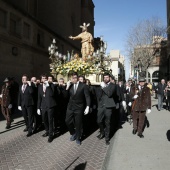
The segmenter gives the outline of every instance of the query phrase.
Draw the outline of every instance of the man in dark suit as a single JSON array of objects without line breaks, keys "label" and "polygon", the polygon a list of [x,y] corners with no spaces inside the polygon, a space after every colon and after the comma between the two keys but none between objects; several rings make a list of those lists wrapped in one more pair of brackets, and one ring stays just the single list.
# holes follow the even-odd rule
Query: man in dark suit
[{"label": "man in dark suit", "polygon": [[90,95],[89,90],[86,84],[83,83],[78,81],[78,76],[75,72],[72,76],[72,84],[71,81],[67,82],[67,86],[66,89],[67,93],[69,96],[69,101],[66,114],[66,124],[69,130],[71,135],[70,140],[72,141],[76,140],[76,142],[79,146],[81,144],[81,140],[80,142],[82,131],[82,122],[83,112],[85,115],[89,113],[90,101]]},{"label": "man in dark suit", "polygon": [[54,84],[47,81],[47,77],[46,75],[42,75],[41,78],[42,85],[39,85],[38,92],[38,100],[37,109],[37,113],[39,116],[42,112],[42,119],[44,123],[46,133],[41,136],[45,137],[49,136],[48,141],[49,143],[52,142],[53,138],[53,127],[54,115],[56,104],[57,104],[56,101],[55,87]]},{"label": "man in dark suit", "polygon": [[[111,117],[113,110],[116,106],[114,99],[116,97],[113,95],[117,95],[116,92],[116,85],[110,82],[110,74],[106,73],[105,75],[104,73],[104,82],[101,82],[101,87],[97,89],[98,106],[97,121],[98,124],[100,129],[100,133],[97,137],[100,139],[104,138],[105,136],[106,144],[107,145],[111,144],[110,143],[109,141],[110,139],[110,123]],[[105,130],[104,127],[103,120],[105,120]]]},{"label": "man in dark suit", "polygon": [[163,78],[156,88],[157,95],[158,99],[158,111],[163,110],[163,100],[165,96],[165,90],[166,86],[165,81]]},{"label": "man in dark suit", "polygon": [[117,93],[119,100],[119,118],[118,122],[119,120],[118,128],[122,128],[122,122],[124,122],[125,118],[124,120],[125,116],[126,104],[124,95],[125,93],[125,89],[122,81],[119,81],[117,87]]},{"label": "man in dark suit", "polygon": [[62,135],[65,131],[66,133],[67,127],[65,121],[66,115],[66,111],[67,109],[68,99],[66,95],[65,97],[66,85],[64,82],[64,79],[62,78],[61,77],[58,81],[58,88],[60,92],[59,93],[58,101],[58,105],[57,109],[59,118],[60,132]]},{"label": "man in dark suit", "polygon": [[138,135],[140,138],[144,138],[143,131],[143,129],[145,121],[146,113],[149,114],[151,111],[151,97],[150,90],[145,84],[145,79],[144,77],[140,77],[139,80],[139,84],[136,88],[135,85],[132,90],[132,94],[133,98],[134,101],[132,110],[133,114],[133,129],[132,134],[134,134],[135,135],[138,131]]},{"label": "man in dark suit", "polygon": [[22,77],[22,81],[23,85],[19,87],[18,105],[18,109],[23,111],[22,112],[26,125],[26,128],[24,130],[25,132],[28,131],[27,137],[31,136],[32,135],[33,125],[33,117],[34,101],[34,90],[30,81],[28,81],[28,77],[27,75],[23,75]]},{"label": "man in dark suit", "polygon": [[125,95],[127,107],[127,116],[130,117],[131,117],[131,113],[132,99],[132,95],[131,97],[132,93],[132,88],[130,83],[128,81],[126,84],[125,91]]}]

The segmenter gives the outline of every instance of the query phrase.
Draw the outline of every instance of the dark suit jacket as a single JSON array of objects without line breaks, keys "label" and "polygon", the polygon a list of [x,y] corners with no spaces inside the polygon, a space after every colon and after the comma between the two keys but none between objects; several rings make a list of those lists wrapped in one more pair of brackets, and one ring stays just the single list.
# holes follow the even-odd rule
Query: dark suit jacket
[{"label": "dark suit jacket", "polygon": [[119,99],[120,102],[125,100],[124,95],[124,86],[122,84],[121,87],[118,85],[117,84],[117,88]]},{"label": "dark suit jacket", "polygon": [[146,86],[145,85],[141,91],[137,88],[139,87],[134,88],[134,86],[132,90],[135,96],[135,93],[136,95],[135,90],[137,93],[138,97],[139,98],[135,99],[135,102],[133,110],[136,111],[146,111],[147,109],[151,109],[151,98],[150,89]]},{"label": "dark suit jacket", "polygon": [[102,89],[101,87],[96,88],[95,91],[98,101],[98,108],[104,107],[109,108],[117,107],[116,106],[115,98],[117,98],[117,94],[115,93],[117,93],[116,89],[116,85],[112,83],[111,82],[108,86]]},{"label": "dark suit jacket", "polygon": [[21,107],[25,106],[28,107],[29,106],[33,106],[34,104],[34,90],[32,86],[31,84],[31,86],[27,85],[25,90],[23,94],[22,89],[22,84],[19,88],[18,104],[18,106],[23,106]]},{"label": "dark suit jacket", "polygon": [[166,84],[162,85],[160,82],[156,88],[156,90],[157,94],[164,95],[164,91],[166,87]]},{"label": "dark suit jacket", "polygon": [[57,105],[56,100],[56,92],[54,84],[50,83],[49,82],[49,86],[46,89],[45,93],[44,95],[43,89],[43,85],[39,85],[38,90],[38,101],[37,108],[39,109],[43,109],[52,108],[56,106]]},{"label": "dark suit jacket", "polygon": [[90,108],[90,102],[91,104],[90,98],[90,94],[88,86],[86,84],[79,82],[79,84],[76,91],[76,94],[74,94],[74,90],[73,87],[74,89],[73,83],[70,87],[68,91],[67,89],[67,95],[69,95],[69,99],[68,108],[70,110],[79,110],[81,113],[85,108],[85,106],[89,106]]},{"label": "dark suit jacket", "polygon": [[125,87],[125,89],[126,103],[129,104],[127,103],[134,101],[132,99],[134,95],[132,91],[135,87],[135,86],[131,87],[130,88],[130,92],[128,88],[127,90]]},{"label": "dark suit jacket", "polygon": [[2,95],[2,101],[1,105],[7,107],[10,105],[8,104],[13,104],[13,103],[15,99],[14,97],[15,97],[13,94],[13,90],[12,92],[13,88],[12,90],[11,86],[6,87],[6,85],[4,85],[3,84],[1,93]]}]

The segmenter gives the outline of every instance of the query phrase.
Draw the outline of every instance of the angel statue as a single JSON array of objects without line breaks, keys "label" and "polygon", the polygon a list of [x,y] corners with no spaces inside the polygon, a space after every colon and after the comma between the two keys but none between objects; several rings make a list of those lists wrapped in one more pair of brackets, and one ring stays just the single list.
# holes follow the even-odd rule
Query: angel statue
[{"label": "angel statue", "polygon": [[78,36],[72,37],[74,36],[69,36],[69,38],[73,40],[80,39],[81,39],[82,46],[81,51],[83,60],[86,61],[86,58],[90,55],[91,57],[94,51],[94,48],[92,44],[93,39],[92,35],[88,32],[87,31],[87,27],[88,27],[91,25],[88,23],[89,24],[83,23],[83,25],[79,27],[82,28],[82,34],[81,32]]}]

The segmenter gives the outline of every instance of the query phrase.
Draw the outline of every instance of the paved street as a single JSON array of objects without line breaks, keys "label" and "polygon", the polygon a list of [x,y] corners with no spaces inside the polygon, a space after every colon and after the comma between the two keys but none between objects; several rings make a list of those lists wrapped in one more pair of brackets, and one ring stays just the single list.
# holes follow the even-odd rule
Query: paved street
[{"label": "paved street", "polygon": [[[169,159],[170,155],[170,112],[165,110],[159,111],[153,106],[152,111],[149,115],[147,115],[149,123],[149,127],[146,127],[144,131],[144,138],[142,139],[137,136],[132,134],[132,125],[126,122],[123,126],[123,129],[118,130],[111,142],[108,151],[103,168],[103,170],[160,170],[170,170],[170,163]],[[157,103],[157,100],[152,99],[152,105],[154,105]]]},{"label": "paved street", "polygon": [[50,144],[47,142],[47,138],[43,138],[41,135],[45,132],[44,131],[38,132],[40,133],[35,134],[29,138],[26,137],[26,133],[22,131],[25,127],[23,125],[23,118],[18,118],[13,122],[11,130],[4,130],[5,125],[5,121],[0,121],[0,170],[25,170],[29,169],[34,170],[34,169],[39,170],[74,170],[72,169],[79,170],[101,170],[103,162],[106,154],[107,148],[104,140],[99,141],[96,137],[98,133],[98,130],[93,132],[92,134],[83,141],[81,146],[77,146],[75,142],[70,142],[69,139],[70,136],[68,132],[65,134],[57,138]]},{"label": "paved street", "polygon": [[[163,110],[158,112],[155,106],[152,107],[152,112],[148,115],[149,127],[145,127],[144,134],[145,138],[141,139],[137,136],[132,134],[132,125],[125,123],[122,129],[118,130],[112,139],[109,147],[106,147],[104,140],[98,140],[96,137],[99,130],[95,130],[90,136],[85,139],[80,147],[77,146],[75,142],[70,142],[69,139],[70,136],[68,132],[63,135],[56,138],[54,140],[51,144],[47,143],[47,138],[40,137],[44,132],[43,130],[29,138],[26,137],[26,133],[22,132],[25,127],[23,125],[23,118],[16,118],[10,130],[4,130],[5,122],[0,120],[0,169],[11,170],[25,170],[29,169],[33,170],[37,169],[54,170],[122,170],[131,170],[170,170],[170,164],[169,159],[170,153],[170,112]],[[151,104],[155,105],[157,101],[153,99]]]}]

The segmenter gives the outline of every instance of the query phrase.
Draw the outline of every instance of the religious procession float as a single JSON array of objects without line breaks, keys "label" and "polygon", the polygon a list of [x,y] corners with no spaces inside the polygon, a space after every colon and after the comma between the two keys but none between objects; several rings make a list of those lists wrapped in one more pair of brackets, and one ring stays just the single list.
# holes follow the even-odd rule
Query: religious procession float
[{"label": "religious procession float", "polygon": [[69,51],[67,55],[62,55],[57,51],[56,42],[54,38],[53,41],[51,45],[48,50],[49,52],[51,62],[50,67],[52,76],[53,74],[55,78],[63,77],[67,82],[70,78],[70,75],[75,72],[77,72],[79,76],[80,75],[84,75],[86,78],[90,80],[92,84],[99,84],[102,79],[102,76],[104,72],[109,72],[109,66],[111,62],[110,58],[104,56],[107,46],[106,42],[103,42],[102,38],[101,40],[101,44],[100,49],[99,49],[95,52],[94,53],[94,48],[92,44],[93,40],[91,33],[87,32],[87,27],[91,25],[89,24],[84,23],[80,28],[82,28],[82,33],[81,33],[77,36],[73,37],[73,36],[68,37],[73,40],[75,40],[80,39],[82,44],[81,51],[81,58],[79,54],[72,52],[70,55]]}]

